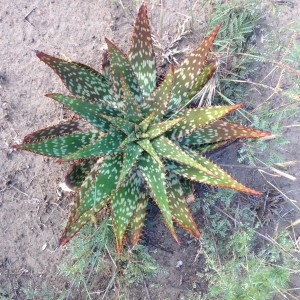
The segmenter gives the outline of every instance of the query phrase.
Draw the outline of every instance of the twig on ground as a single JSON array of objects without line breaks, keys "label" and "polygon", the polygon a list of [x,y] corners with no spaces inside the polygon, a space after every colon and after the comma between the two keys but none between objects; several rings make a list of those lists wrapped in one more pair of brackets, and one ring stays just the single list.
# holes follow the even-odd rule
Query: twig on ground
[{"label": "twig on ground", "polygon": [[146,281],[143,279],[143,284],[146,292],[147,300],[151,300],[151,298],[147,285]]},{"label": "twig on ground", "polygon": [[213,242],[216,253],[216,254],[220,268],[222,266],[221,259],[219,255],[217,246],[213,233],[211,232],[209,223],[208,219],[205,214],[205,213],[203,214],[206,222],[207,222],[210,233],[212,237]]}]

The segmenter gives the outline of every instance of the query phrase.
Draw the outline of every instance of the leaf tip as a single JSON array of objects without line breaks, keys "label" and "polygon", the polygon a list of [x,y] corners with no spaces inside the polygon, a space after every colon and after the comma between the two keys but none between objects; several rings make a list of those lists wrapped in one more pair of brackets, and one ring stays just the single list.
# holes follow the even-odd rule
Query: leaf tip
[{"label": "leaf tip", "polygon": [[58,98],[59,94],[57,93],[48,93],[44,94],[44,96],[55,100],[56,99]]},{"label": "leaf tip", "polygon": [[245,187],[245,188],[240,190],[240,191],[251,194],[259,196],[262,195],[262,192],[257,191],[253,189]]},{"label": "leaf tip", "polygon": [[174,64],[172,64],[170,65],[171,73],[174,74],[174,70],[175,70]]},{"label": "leaf tip", "polygon": [[146,16],[147,14],[147,6],[144,2],[144,0],[139,8],[138,13],[138,17],[141,17],[142,18]]},{"label": "leaf tip", "polygon": [[18,150],[22,149],[22,144],[14,144],[10,146],[12,149]]},{"label": "leaf tip", "polygon": [[104,39],[106,44],[107,44],[108,48],[112,46],[114,46],[114,45],[109,39],[105,37]]},{"label": "leaf tip", "polygon": [[40,60],[44,60],[44,58],[48,55],[43,52],[38,50],[34,50],[34,51],[36,55]]},{"label": "leaf tip", "polygon": [[178,239],[177,235],[173,226],[173,222],[172,224],[172,227],[168,225],[167,225],[173,237],[178,244],[180,244],[180,240]]},{"label": "leaf tip", "polygon": [[245,102],[240,102],[242,103],[239,103],[235,105],[234,106],[235,109],[237,109],[245,105]]},{"label": "leaf tip", "polygon": [[260,138],[266,137],[265,138],[267,139],[265,140],[270,139],[268,138],[272,136],[272,133],[268,131],[261,131],[258,136]]},{"label": "leaf tip", "polygon": [[69,242],[70,238],[66,237],[66,235],[64,234],[60,237],[59,241],[58,246],[61,247],[65,245]]},{"label": "leaf tip", "polygon": [[214,41],[221,27],[223,22],[220,22],[213,30],[209,36],[208,39],[212,41]]},{"label": "leaf tip", "polygon": [[227,113],[226,114],[230,113],[240,108],[246,104],[243,102],[229,106],[230,107],[231,107]]}]

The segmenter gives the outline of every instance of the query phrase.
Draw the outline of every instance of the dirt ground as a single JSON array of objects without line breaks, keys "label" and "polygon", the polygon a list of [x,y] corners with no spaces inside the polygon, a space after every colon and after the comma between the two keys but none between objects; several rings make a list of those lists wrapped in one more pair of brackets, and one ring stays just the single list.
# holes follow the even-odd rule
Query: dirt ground
[{"label": "dirt ground", "polygon": [[[63,250],[57,249],[58,239],[61,233],[71,202],[67,195],[62,194],[58,187],[68,166],[58,164],[48,158],[24,152],[13,151],[11,145],[20,141],[27,134],[35,130],[57,123],[65,117],[65,113],[60,105],[42,95],[51,92],[66,92],[64,87],[50,69],[36,58],[33,50],[38,49],[52,55],[63,55],[99,69],[101,50],[105,37],[112,39],[123,49],[127,49],[132,30],[133,18],[117,1],[101,0],[79,1],[45,0],[19,1],[0,0],[0,192],[0,289],[11,284],[16,299],[23,299],[20,292],[21,287],[40,287],[43,282],[57,290],[67,285],[67,280],[58,275],[57,267],[65,254]],[[177,299],[183,291],[190,289],[201,266],[193,263],[198,248],[187,241],[180,230],[183,242],[178,246],[172,239],[161,240],[156,234],[160,245],[155,256],[169,273],[168,277],[162,275],[154,280],[163,287],[156,299]],[[300,159],[299,150],[300,145],[299,120],[290,119],[287,125],[298,124],[298,126],[287,127],[283,133],[291,142],[282,150],[287,161],[297,161],[287,172],[296,177],[295,182],[284,178],[267,178],[300,207],[299,163]],[[166,14],[162,26],[159,25],[159,11],[149,9],[154,31],[162,30],[164,36],[168,32],[170,36],[176,31],[178,20],[190,10],[195,0],[173,1],[163,1]],[[290,1],[294,5],[285,7],[285,17],[271,20],[273,26],[282,26],[282,22],[290,22],[300,16],[300,2]],[[232,173],[245,182],[249,181],[253,188],[262,186],[262,177],[256,172],[251,173],[250,180],[241,169],[232,169]],[[200,22],[195,25],[195,33],[184,42],[192,47],[204,36],[198,29],[202,27]],[[180,271],[175,268],[177,260],[183,260],[184,265]],[[262,78],[267,74],[260,74]]]}]

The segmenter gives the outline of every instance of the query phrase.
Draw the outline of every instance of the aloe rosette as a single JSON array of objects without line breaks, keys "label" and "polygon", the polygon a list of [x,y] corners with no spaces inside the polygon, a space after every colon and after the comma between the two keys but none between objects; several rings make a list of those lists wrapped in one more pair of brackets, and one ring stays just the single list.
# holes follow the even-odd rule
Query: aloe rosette
[{"label": "aloe rosette", "polygon": [[131,47],[128,56],[112,42],[106,38],[107,47],[102,56],[102,68],[101,73],[85,65],[56,58],[37,50],[36,55],[56,72],[72,95],[52,94],[46,95],[67,107],[81,117],[52,126],[27,135],[22,144],[15,147],[44,155],[58,158],[62,161],[74,161],[73,167],[66,176],[66,185],[76,192],[75,202],[59,245],[66,244],[97,212],[106,207],[110,207],[114,228],[118,253],[121,253],[124,238],[129,245],[136,245],[142,232],[149,199],[154,199],[161,211],[166,224],[177,241],[173,223],[174,220],[197,238],[200,233],[185,201],[185,192],[192,181],[225,187],[253,194],[259,193],[235,180],[221,168],[205,157],[202,153],[218,146],[228,139],[264,137],[270,133],[223,121],[220,119],[242,105],[187,108],[191,100],[207,83],[216,69],[216,61],[208,59],[209,51],[218,32],[220,24],[176,69],[171,65],[163,81],[158,85],[155,59],[146,7],[142,5],[139,9],[134,28]]}]

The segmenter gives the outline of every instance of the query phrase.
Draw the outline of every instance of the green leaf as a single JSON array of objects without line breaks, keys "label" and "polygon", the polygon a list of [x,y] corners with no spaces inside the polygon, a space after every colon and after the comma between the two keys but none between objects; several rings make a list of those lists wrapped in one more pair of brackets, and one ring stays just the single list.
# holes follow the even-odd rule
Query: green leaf
[{"label": "green leaf", "polygon": [[189,94],[197,82],[199,77],[201,73],[205,67],[207,62],[207,57],[208,53],[219,30],[221,24],[219,24],[213,31],[186,59],[180,64],[179,68],[175,70],[174,79],[174,83],[171,97],[169,105],[169,111],[173,111],[177,109],[181,105],[183,100],[188,98]]},{"label": "green leaf", "polygon": [[180,123],[184,121],[185,117],[183,117],[185,116],[174,119],[168,120],[162,122],[154,123],[154,124],[149,126],[148,130],[146,133],[149,139],[153,139],[158,136],[161,135],[172,128],[173,128],[177,125],[176,124]]},{"label": "green leaf", "polygon": [[17,148],[30,151],[44,155],[54,157],[59,157],[61,158],[76,152],[81,149],[93,143],[102,136],[101,132],[97,130],[89,130],[85,131],[76,133],[66,134],[62,136],[57,137],[53,137],[39,141],[29,144],[28,143],[15,146],[18,147]]},{"label": "green leaf", "polygon": [[124,147],[130,143],[131,143],[137,140],[136,134],[137,133],[133,132],[123,140],[119,147],[119,148],[123,148]]},{"label": "green leaf", "polygon": [[100,206],[102,207],[107,204],[108,198],[113,193],[116,188],[117,183],[120,173],[122,167],[122,163],[123,159],[121,154],[114,156],[108,156],[104,159],[99,159],[92,169],[89,175],[85,179],[82,184],[81,188],[77,196],[75,203],[74,208],[70,215],[67,227],[71,226],[86,212],[90,211],[91,215],[98,211]]},{"label": "green leaf", "polygon": [[129,144],[128,144],[124,153],[124,161],[122,171],[120,177],[120,182],[122,182],[128,173],[135,164],[139,157],[143,151],[143,150],[140,146],[135,143],[131,143]]},{"label": "green leaf", "polygon": [[152,40],[148,17],[147,16],[147,8],[145,4],[142,4],[139,9],[134,28],[132,39],[132,45],[129,54],[129,59],[136,74],[144,97],[148,96],[156,87],[156,65],[154,52],[152,44]]},{"label": "green leaf", "polygon": [[181,177],[177,175],[177,178],[180,182],[184,195],[185,198],[188,198],[192,193],[193,195],[193,188],[192,183],[189,179],[182,177]]},{"label": "green leaf", "polygon": [[77,191],[81,186],[83,182],[89,175],[93,166],[95,165],[96,161],[97,160],[91,159],[87,159],[83,161],[75,164],[74,164],[69,171],[65,178],[65,183],[71,190],[75,190]]},{"label": "green leaf", "polygon": [[123,155],[119,154],[117,155],[110,155],[104,158],[103,162],[100,169],[97,174],[95,182],[91,188],[85,193],[84,198],[81,203],[79,210],[79,215],[89,209],[93,207],[101,200],[112,195],[116,188],[122,168],[123,162]]},{"label": "green leaf", "polygon": [[140,192],[139,198],[136,210],[127,229],[126,234],[127,243],[131,248],[137,244],[140,237],[143,229],[146,216],[146,210],[148,202],[149,196],[144,193]]},{"label": "green leaf", "polygon": [[123,77],[125,82],[129,87],[135,98],[138,103],[141,103],[142,99],[142,93],[138,81],[130,63],[125,53],[124,53],[116,46],[110,41],[106,38],[105,40],[108,46],[108,49],[111,66],[111,76],[113,83],[115,93],[117,97],[117,102],[121,100],[122,87],[121,78]]},{"label": "green leaf", "polygon": [[206,65],[203,69],[195,84],[193,86],[187,98],[182,100],[182,107],[184,107],[188,105],[194,96],[198,94],[211,78],[215,71],[217,67],[217,63],[215,62],[214,62]]},{"label": "green leaf", "polygon": [[101,72],[109,84],[111,85],[110,70],[110,63],[108,55],[108,51],[106,50],[104,50],[102,54],[101,61]]},{"label": "green leaf", "polygon": [[123,132],[127,135],[129,135],[133,130],[135,126],[136,125],[122,118],[118,117],[113,117],[104,115],[100,114],[102,115],[98,115],[103,119],[104,119],[108,121],[116,128]]},{"label": "green leaf", "polygon": [[[108,202],[109,198],[101,199],[96,203],[97,199],[93,199],[94,194],[89,193],[94,186],[99,172],[102,166],[103,160],[102,158],[96,161],[87,177],[86,176],[75,199],[74,207],[70,214],[68,221],[63,234],[60,240],[60,245],[64,245],[88,222],[95,213],[103,208]],[[94,204],[90,208],[85,211],[80,213],[80,207],[86,202]]]},{"label": "green leaf", "polygon": [[257,194],[257,195],[261,193],[249,188],[238,182],[234,179],[226,172],[221,168],[206,158],[202,156],[198,153],[191,150],[189,150],[186,146],[185,151],[202,165],[204,166],[216,175],[218,177],[213,177],[195,168],[177,163],[178,162],[167,161],[167,170],[194,181],[222,187],[229,188],[241,191],[246,193]]},{"label": "green leaf", "polygon": [[186,136],[199,129],[215,121],[238,108],[244,104],[242,103],[230,106],[220,106],[202,107],[194,109],[185,109],[179,112],[176,117],[185,116],[185,119],[177,123],[170,131],[168,135],[172,140],[176,140],[181,139]]},{"label": "green leaf", "polygon": [[152,141],[152,144],[157,155],[173,160],[179,163],[187,165],[195,168],[212,176],[214,176],[214,174],[204,166],[200,164],[186,153],[178,146],[167,138],[168,137],[161,136]]},{"label": "green leaf", "polygon": [[113,105],[115,101],[112,88],[106,80],[104,76],[95,70],[85,65],[74,62],[70,62],[57,58],[51,56],[37,50],[35,55],[54,70],[58,75],[66,86],[74,95],[88,99],[95,100],[99,100],[108,104]]},{"label": "green leaf", "polygon": [[138,165],[150,189],[153,194],[154,198],[164,217],[165,221],[175,240],[178,242],[178,238],[177,237],[173,226],[172,217],[168,201],[166,190],[166,183],[165,172],[164,168],[160,166],[160,165],[150,154],[144,153],[140,158]]},{"label": "green leaf", "polygon": [[173,174],[174,173],[169,173],[167,179],[167,191],[169,202],[169,206],[173,217],[181,226],[187,230],[194,236],[199,239],[200,234],[199,230],[185,201],[184,197],[184,193],[177,175]]},{"label": "green leaf", "polygon": [[55,93],[56,94],[46,94],[46,96],[51,98],[65,105],[76,113],[81,116],[97,128],[105,132],[106,132],[112,129],[111,124],[104,119],[98,116],[101,114],[112,116],[120,116],[121,112],[112,107],[102,103],[85,100],[77,98],[72,96],[68,96]]},{"label": "green leaf", "polygon": [[94,187],[99,172],[102,167],[102,166],[104,159],[102,158],[98,158],[95,163],[92,167],[89,173],[85,178],[81,185],[80,189],[75,199],[74,208],[71,213],[70,216],[70,223],[74,222],[75,218],[79,216],[80,207],[85,201],[89,202],[94,201],[88,197],[92,196],[88,194],[90,190]]},{"label": "green leaf", "polygon": [[203,144],[199,147],[194,147],[198,152],[202,154],[203,153],[211,152],[212,151],[220,147],[221,147],[227,143],[223,141],[221,142],[219,142],[211,144]]},{"label": "green leaf", "polygon": [[121,151],[118,148],[125,137],[125,134],[121,132],[118,130],[112,130],[112,131],[108,133],[84,148],[77,151],[67,156],[63,157],[64,161],[77,159],[95,157],[99,157],[104,155],[117,153]]},{"label": "green leaf", "polygon": [[33,143],[40,142],[47,139],[56,138],[60,136],[64,136],[70,134],[88,130],[93,129],[89,124],[82,120],[77,120],[73,121],[68,121],[62,122],[56,125],[47,127],[45,128],[32,133],[24,137],[23,142],[25,144],[29,144]]},{"label": "green leaf", "polygon": [[204,144],[215,143],[232,139],[243,138],[258,138],[270,135],[270,133],[265,131],[259,130],[244,126],[232,123],[230,123],[220,120],[215,122],[207,125],[199,130],[195,131],[188,136],[184,137],[182,140],[178,141],[187,145],[199,145]]},{"label": "green leaf", "polygon": [[164,115],[166,111],[168,106],[173,84],[174,74],[174,68],[172,64],[166,76],[166,77],[162,83],[161,83],[157,89],[146,98],[144,100],[142,104],[141,104],[143,112],[147,115],[148,114],[153,111],[155,111],[155,116],[159,119],[161,119]]},{"label": "green leaf", "polygon": [[143,116],[140,106],[137,102],[134,96],[126,83],[123,78],[121,78],[122,82],[123,94],[123,104],[124,116],[126,120],[136,123],[138,123],[142,121],[144,117]]},{"label": "green leaf", "polygon": [[141,139],[137,141],[137,144],[148,153],[150,154],[153,159],[155,159],[158,164],[162,167],[163,167],[163,164],[156,152],[151,143],[148,139]]},{"label": "green leaf", "polygon": [[138,126],[141,130],[141,132],[146,132],[148,129],[150,125],[154,119],[156,115],[156,112],[154,111],[150,113]]},{"label": "green leaf", "polygon": [[107,205],[110,199],[109,197],[104,199],[103,199],[98,203],[93,208],[88,210],[79,216],[72,224],[68,224],[65,228],[64,232],[59,240],[59,246],[63,246],[67,243],[80,231],[82,227],[86,225],[96,213],[102,209]]},{"label": "green leaf", "polygon": [[133,215],[136,210],[139,197],[139,190],[141,181],[139,177],[135,170],[129,177],[113,195],[112,198],[112,214],[115,233],[116,237],[116,241],[118,253],[120,256],[122,249],[122,244],[124,235],[127,227],[130,222]]}]

